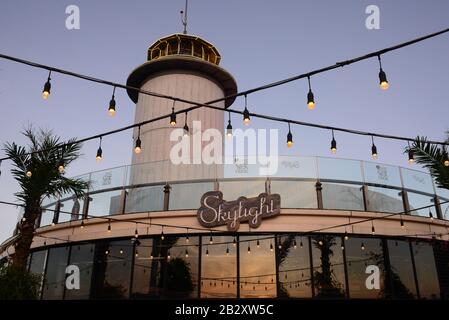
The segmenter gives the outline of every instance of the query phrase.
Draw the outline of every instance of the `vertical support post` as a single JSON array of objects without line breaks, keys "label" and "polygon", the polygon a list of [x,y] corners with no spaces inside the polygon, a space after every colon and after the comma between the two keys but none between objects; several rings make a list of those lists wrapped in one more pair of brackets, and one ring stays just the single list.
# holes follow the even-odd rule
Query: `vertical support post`
[{"label": "vertical support post", "polygon": [[125,214],[126,203],[127,199],[127,191],[126,189],[122,189],[120,197],[120,199],[119,214]]},{"label": "vertical support post", "polygon": [[55,205],[55,209],[53,217],[52,224],[57,224],[59,220],[60,211],[63,206],[65,206],[60,202],[62,201],[58,200]]},{"label": "vertical support post", "polygon": [[267,194],[271,194],[271,181],[269,177],[268,176],[265,182],[265,191]]},{"label": "vertical support post", "polygon": [[438,219],[444,219],[441,208],[439,197],[436,195],[435,195],[433,200],[435,205],[436,215]]},{"label": "vertical support post", "polygon": [[84,198],[83,209],[82,215],[83,219],[87,219],[88,215],[90,201],[93,199],[88,195],[90,194],[86,194]]},{"label": "vertical support post", "polygon": [[170,192],[171,188],[169,184],[167,182],[166,185],[164,187],[164,205],[163,207],[164,211],[170,210],[169,209],[169,204]]},{"label": "vertical support post", "polygon": [[364,211],[369,211],[369,207],[368,192],[368,187],[367,185],[363,185],[361,188],[363,200],[364,207]]},{"label": "vertical support post", "polygon": [[315,184],[317,196],[317,203],[318,209],[323,209],[323,204],[322,189],[322,185],[320,181],[321,180],[317,180],[316,184]]},{"label": "vertical support post", "polygon": [[407,191],[404,190],[404,189],[399,193],[401,193],[403,204],[405,214],[410,215],[410,207],[408,199]]}]

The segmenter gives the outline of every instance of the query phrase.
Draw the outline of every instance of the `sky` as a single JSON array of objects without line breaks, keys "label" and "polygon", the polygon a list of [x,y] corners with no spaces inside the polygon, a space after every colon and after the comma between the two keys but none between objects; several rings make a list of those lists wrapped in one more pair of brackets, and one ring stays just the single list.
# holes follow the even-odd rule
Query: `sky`
[{"label": "sky", "polygon": [[[314,0],[310,1],[220,0],[189,0],[188,31],[213,43],[220,51],[222,58],[220,65],[234,76],[241,91],[299,74],[447,28],[449,24],[449,1]],[[380,90],[378,84],[378,61],[371,59],[313,77],[312,84],[317,108],[311,112],[306,106],[307,82],[302,80],[248,96],[248,106],[255,112],[309,122],[394,135],[414,137],[420,135],[435,140],[444,140],[448,129],[449,33],[415,45],[385,54],[382,61],[391,87],[386,91]],[[0,52],[9,55],[125,84],[130,71],[145,61],[147,47],[160,37],[182,31],[179,11],[184,8],[184,0],[157,1],[153,0],[108,1],[104,0],[75,1],[47,0],[34,1],[2,0],[0,4]],[[0,59],[0,144],[7,142],[26,143],[20,131],[29,126],[51,129],[64,139],[89,136],[133,123],[135,106],[123,90],[116,91],[117,115],[113,118],[108,117],[106,112],[112,91],[110,87],[56,74],[52,75],[52,94],[46,102],[40,97],[47,75],[46,71]],[[86,143],[82,150],[83,156],[66,173],[71,176],[131,163],[132,132],[128,131],[103,139],[104,160],[99,164],[94,161],[98,141]],[[304,127],[292,127],[296,148],[281,147],[280,154],[329,156],[330,132]],[[365,160],[370,160],[370,138],[337,133],[338,157]],[[376,142],[380,162],[394,165],[407,166],[403,143],[379,138]],[[13,201],[18,186],[9,173],[11,163],[5,162],[1,165],[0,200]],[[0,204],[0,242],[10,236],[17,220],[16,209]],[[377,5],[380,10],[380,30],[368,30],[365,25],[367,5]],[[68,5],[77,5],[80,10],[80,30],[68,30],[65,25]],[[256,128],[281,128],[280,135],[283,140],[288,130],[275,123],[253,118],[252,126]],[[238,98],[232,107],[242,109],[243,101]]]}]

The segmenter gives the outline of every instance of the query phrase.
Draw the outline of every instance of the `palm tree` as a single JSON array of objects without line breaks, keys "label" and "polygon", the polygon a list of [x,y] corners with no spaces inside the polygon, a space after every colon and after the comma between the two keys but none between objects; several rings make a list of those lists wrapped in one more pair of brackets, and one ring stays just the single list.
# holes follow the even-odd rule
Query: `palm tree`
[{"label": "palm tree", "polygon": [[[449,164],[448,153],[446,147],[440,147],[427,142],[427,138],[418,136],[414,141],[410,148],[406,148],[405,152],[412,151],[414,160],[418,163],[422,165],[429,170],[431,174],[437,183],[438,187],[442,188],[449,189]],[[448,134],[448,137],[446,141],[449,144],[449,131],[445,133]]]},{"label": "palm tree", "polygon": [[79,179],[71,179],[64,176],[64,169],[80,156],[81,144],[72,139],[65,144],[61,142],[59,137],[55,135],[49,130],[40,130],[36,132],[30,127],[22,133],[30,142],[28,147],[18,146],[15,142],[4,144],[4,150],[13,163],[12,175],[19,184],[22,190],[15,194],[16,198],[24,208],[24,215],[18,226],[18,237],[14,244],[15,248],[15,253],[12,261],[15,266],[25,268],[26,263],[33,237],[37,219],[42,215],[42,201],[48,197],[57,197],[69,193],[79,197],[83,196],[89,184]]}]

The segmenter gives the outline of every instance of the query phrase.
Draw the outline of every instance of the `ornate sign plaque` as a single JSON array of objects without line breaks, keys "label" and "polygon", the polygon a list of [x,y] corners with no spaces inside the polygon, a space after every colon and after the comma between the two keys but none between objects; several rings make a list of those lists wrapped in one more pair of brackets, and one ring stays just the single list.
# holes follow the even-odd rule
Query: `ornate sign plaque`
[{"label": "ornate sign plaque", "polygon": [[251,198],[241,197],[234,201],[227,201],[223,200],[223,195],[221,191],[208,191],[201,198],[201,206],[197,212],[197,218],[201,225],[205,227],[214,227],[223,225],[227,225],[228,231],[234,231],[238,230],[241,222],[248,221],[250,228],[258,228],[264,218],[272,217],[280,214],[280,194],[274,194],[261,193],[258,197]]}]

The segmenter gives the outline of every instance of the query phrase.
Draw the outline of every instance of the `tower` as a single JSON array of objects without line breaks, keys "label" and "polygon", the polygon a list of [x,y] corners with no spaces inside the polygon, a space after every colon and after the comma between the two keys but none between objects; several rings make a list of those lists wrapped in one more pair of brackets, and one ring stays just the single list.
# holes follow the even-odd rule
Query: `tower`
[{"label": "tower", "polygon": [[[200,37],[187,34],[174,34],[162,38],[150,45],[146,62],[132,71],[127,80],[127,85],[149,91],[203,103],[237,93],[237,84],[231,74],[219,66],[221,57],[215,46]],[[222,171],[213,165],[195,164],[189,166],[172,164],[170,160],[170,151],[175,142],[170,142],[170,134],[173,129],[168,118],[145,125],[140,128],[140,138],[142,142],[142,152],[138,154],[133,154],[130,184],[138,184],[165,181],[199,179],[211,179],[222,176]],[[143,94],[129,89],[128,94],[132,101],[136,103],[135,123],[171,113],[172,106],[176,111],[193,106],[185,103],[177,102],[173,105],[172,101]],[[190,129],[194,120],[201,122],[201,132],[212,127],[224,132],[224,117],[222,111],[202,107],[188,113],[187,123]],[[227,108],[233,103],[235,98],[213,104],[221,108]],[[176,127],[183,128],[185,120],[185,114],[178,114]],[[134,138],[139,133],[135,129]]]}]

